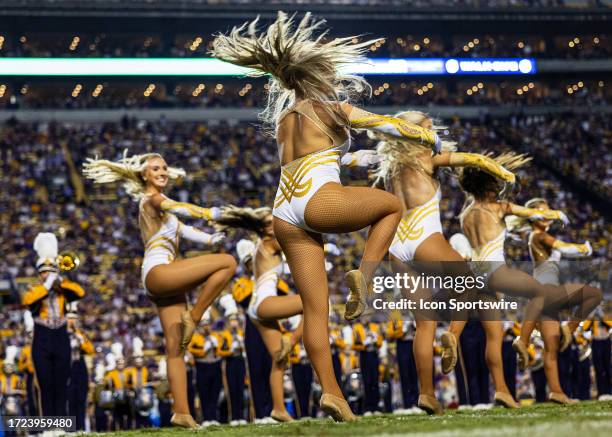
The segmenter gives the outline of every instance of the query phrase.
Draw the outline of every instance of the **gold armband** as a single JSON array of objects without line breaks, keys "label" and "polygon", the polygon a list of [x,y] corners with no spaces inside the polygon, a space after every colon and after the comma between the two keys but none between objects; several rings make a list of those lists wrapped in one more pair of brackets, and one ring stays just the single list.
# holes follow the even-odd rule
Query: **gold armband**
[{"label": "gold armband", "polygon": [[435,132],[414,124],[412,124],[398,118],[382,115],[372,114],[364,117],[351,120],[351,128],[358,129],[364,129],[377,130],[389,135],[398,137],[402,137],[413,140],[418,140],[430,146],[434,146],[437,138]]},{"label": "gold armband", "polygon": [[186,217],[194,218],[198,219],[203,218],[207,220],[212,220],[212,215],[211,210],[207,208],[203,208],[189,203],[181,202],[177,202],[173,200],[169,199],[164,199],[161,204],[161,208],[162,210]]}]

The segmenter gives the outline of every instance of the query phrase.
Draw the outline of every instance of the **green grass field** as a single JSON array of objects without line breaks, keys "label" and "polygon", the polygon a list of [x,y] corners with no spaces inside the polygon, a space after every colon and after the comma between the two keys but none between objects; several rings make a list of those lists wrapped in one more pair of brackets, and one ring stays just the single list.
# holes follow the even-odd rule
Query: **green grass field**
[{"label": "green grass field", "polygon": [[[449,411],[444,416],[398,415],[385,415],[363,418],[356,422],[337,424],[328,419],[298,421],[288,424],[229,426],[213,426],[196,432],[212,436],[336,436],[397,435],[458,436],[510,436],[517,437],[524,435],[555,437],[610,437],[612,433],[612,402],[602,402],[590,401],[569,407],[563,407],[551,404],[541,404],[525,407],[518,410],[508,410],[498,407],[489,410],[471,411]],[[156,437],[169,436],[174,437],[192,435],[193,431],[173,429],[163,429],[103,434],[105,436],[138,437],[149,435]]]}]

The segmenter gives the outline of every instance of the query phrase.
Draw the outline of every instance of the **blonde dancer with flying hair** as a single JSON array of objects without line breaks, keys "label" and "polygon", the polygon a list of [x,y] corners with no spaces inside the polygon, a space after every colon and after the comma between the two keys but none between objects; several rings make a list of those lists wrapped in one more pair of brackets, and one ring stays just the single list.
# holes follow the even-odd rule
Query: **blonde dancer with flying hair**
[{"label": "blonde dancer with flying hair", "polygon": [[258,31],[258,19],[233,29],[228,35],[217,35],[213,43],[212,53],[215,57],[240,66],[249,67],[253,76],[270,75],[267,106],[260,117],[276,138],[281,166],[281,177],[273,210],[275,234],[286,256],[294,280],[303,302],[304,318],[304,344],[322,387],[321,408],[338,421],[355,419],[336,381],[333,370],[328,331],[328,288],[325,267],[322,233],[348,233],[371,227],[359,269],[348,272],[346,279],[350,292],[344,317],[348,320],[358,317],[365,308],[367,289],[377,268],[387,251],[401,217],[401,207],[396,197],[383,191],[364,187],[347,187],[340,184],[339,167],[341,162],[358,163],[362,155],[346,156],[350,145],[350,129],[374,130],[392,136],[412,139],[437,150],[441,143],[434,132],[396,118],[377,115],[352,106],[349,101],[370,88],[363,78],[344,74],[342,68],[366,60],[363,55],[374,41],[352,43],[353,37],[325,40],[324,21],[312,19],[308,12],[298,23],[280,11],[276,20],[266,30]]},{"label": "blonde dancer with flying hair", "polygon": [[254,209],[250,208],[227,207],[222,209],[221,216],[217,221],[217,228],[223,230],[230,228],[241,228],[253,232],[258,238],[253,256],[253,268],[255,279],[255,285],[247,313],[251,320],[258,330],[272,359],[269,381],[273,405],[271,417],[280,422],[294,421],[285,408],[283,379],[289,353],[302,338],[303,326],[302,321],[289,338],[282,335],[278,320],[288,318],[302,313],[302,302],[299,295],[277,296],[278,283],[284,270],[282,250],[274,234],[272,210],[267,207]]},{"label": "blonde dancer with flying hair", "polygon": [[[508,184],[515,184],[515,175],[488,156],[471,153],[456,152],[455,143],[442,141],[442,153],[432,156],[431,151],[414,141],[385,139],[377,144],[377,156],[382,159],[376,173],[376,183],[382,181],[388,191],[399,197],[403,213],[401,221],[389,250],[392,267],[396,272],[406,272],[412,262],[424,262],[438,273],[461,276],[472,276],[470,267],[461,255],[455,251],[443,235],[439,206],[441,198],[441,186],[436,177],[436,171],[442,167],[475,167]],[[433,346],[436,328],[436,315],[418,309],[415,314],[417,328],[413,346],[419,383],[419,393],[418,406],[431,414],[440,414],[444,411],[436,398],[433,383]],[[501,351],[503,336],[501,322],[497,320],[481,320],[487,336],[486,356],[495,384],[495,401],[510,408],[517,407],[504,381]],[[433,119],[426,114],[416,111],[406,111],[394,115],[398,118],[437,131],[442,128],[433,125]],[[416,302],[432,299],[431,292],[422,289],[407,293],[406,297]],[[374,139],[379,139],[377,134],[373,134]]]},{"label": "blonde dancer with flying hair", "polygon": [[[545,373],[549,388],[549,400],[556,403],[568,405],[578,402],[570,398],[564,393],[560,383],[558,369],[558,353],[564,351],[570,344],[573,339],[573,333],[578,327],[580,322],[587,317],[599,304],[603,297],[601,290],[588,285],[572,283],[562,284],[560,271],[558,263],[562,257],[577,258],[589,257],[592,253],[592,249],[588,241],[582,244],[564,242],[552,236],[548,231],[552,222],[548,220],[533,220],[529,225],[531,232],[528,239],[528,244],[530,256],[534,264],[533,277],[543,284],[549,284],[563,287],[567,293],[569,305],[577,305],[578,307],[568,324],[560,324],[557,312],[550,314],[550,318],[538,322],[544,343],[544,352],[543,357]],[[523,350],[527,350],[532,332],[537,322],[531,320],[527,320],[524,324],[521,334],[515,341],[515,346],[519,351],[519,357]],[[551,210],[548,203],[544,198],[534,198],[525,203],[525,207],[545,211]],[[524,220],[517,220],[514,226],[521,228],[526,224]],[[526,370],[525,361],[520,358],[521,370]]]},{"label": "blonde dancer with flying hair", "polygon": [[[154,153],[142,155],[126,156],[117,162],[99,159],[88,159],[84,165],[84,175],[98,184],[121,182],[130,196],[139,202],[139,214],[138,221],[145,250],[142,268],[142,280],[148,295],[156,305],[165,337],[167,358],[168,377],[174,401],[172,423],[178,426],[192,428],[198,427],[189,412],[184,351],[204,313],[234,274],[237,264],[232,256],[225,254],[211,254],[178,260],[180,239],[184,238],[201,244],[214,245],[223,240],[224,234],[209,234],[182,223],[176,216],[212,221],[220,215],[218,208],[203,208],[192,204],[174,201],[163,194],[170,180],[185,176],[184,170],[168,166],[161,155]],[[197,300],[190,311],[187,306],[186,293],[196,288],[200,288]]]}]

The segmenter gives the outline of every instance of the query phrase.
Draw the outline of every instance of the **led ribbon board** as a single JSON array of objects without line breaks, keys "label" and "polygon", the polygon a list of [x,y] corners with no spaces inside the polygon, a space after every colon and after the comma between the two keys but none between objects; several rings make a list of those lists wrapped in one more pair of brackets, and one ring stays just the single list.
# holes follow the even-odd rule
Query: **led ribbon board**
[{"label": "led ribbon board", "polygon": [[[34,58],[0,58],[0,76],[138,76],[143,77],[152,76],[241,76],[249,73],[248,69],[223,62],[213,58]],[[412,58],[382,59],[374,58],[360,64],[355,64],[342,68],[342,72],[346,73],[366,75],[425,75],[498,74],[533,74],[537,71],[535,59],[523,58]]]}]

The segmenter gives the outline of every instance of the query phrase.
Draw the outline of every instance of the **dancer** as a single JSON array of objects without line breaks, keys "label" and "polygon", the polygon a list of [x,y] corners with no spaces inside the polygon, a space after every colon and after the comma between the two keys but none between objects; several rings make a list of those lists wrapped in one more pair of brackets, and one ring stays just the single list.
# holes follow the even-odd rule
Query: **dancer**
[{"label": "dancer", "polygon": [[321,408],[338,421],[355,419],[341,392],[334,375],[328,334],[328,292],[325,268],[322,233],[341,233],[357,231],[371,226],[359,270],[349,271],[346,278],[350,292],[344,317],[349,320],[358,317],[364,310],[368,284],[388,249],[401,215],[400,204],[393,195],[371,188],[342,186],[339,177],[339,162],[350,146],[350,129],[371,129],[393,136],[409,138],[438,149],[440,143],[435,133],[396,118],[376,115],[352,106],[348,101],[370,87],[363,78],[343,74],[337,69],[348,64],[365,61],[364,54],[373,41],[353,43],[353,36],[324,41],[325,32],[316,36],[325,21],[312,19],[308,12],[296,27],[293,19],[280,11],[276,20],[266,31],[258,32],[256,20],[233,29],[228,35],[217,35],[213,43],[212,55],[233,64],[252,68],[255,76],[270,75],[267,106],[260,117],[274,133],[278,145],[281,164],[281,178],[273,209],[275,233],[286,257],[304,306],[304,344],[322,387]]},{"label": "dancer", "polygon": [[[479,154],[455,152],[455,143],[443,141],[441,154],[432,156],[431,151],[414,140],[387,140],[379,142],[376,153],[383,159],[376,172],[377,182],[382,181],[388,191],[398,196],[402,205],[402,218],[389,251],[394,272],[405,272],[412,262],[444,262],[440,267],[447,274],[469,277],[472,273],[469,266],[462,256],[453,249],[443,235],[439,207],[441,196],[440,182],[436,179],[436,171],[441,167],[475,167],[509,184],[515,183],[515,175],[489,157]],[[444,411],[435,397],[433,382],[433,345],[436,327],[435,315],[416,310],[415,315],[417,327],[413,347],[419,381],[419,397],[417,405],[430,414],[440,414]],[[516,403],[512,398],[504,380],[501,356],[502,333],[501,322],[493,320],[482,320],[487,337],[487,361],[496,387],[495,400],[508,407],[515,407]],[[395,117],[431,130],[438,131],[442,128],[434,125],[432,118],[419,111],[405,111],[395,115]],[[405,296],[417,302],[432,299],[430,290],[420,289]],[[372,134],[374,138],[380,139],[379,134]]]},{"label": "dancer", "polygon": [[[157,308],[166,341],[168,379],[174,399],[172,424],[193,429],[197,426],[189,411],[184,351],[204,313],[234,274],[237,262],[229,254],[208,254],[186,259],[177,260],[180,237],[199,243],[213,245],[223,240],[224,234],[208,234],[180,222],[176,215],[194,219],[213,220],[218,214],[218,208],[203,208],[192,204],[174,201],[163,194],[169,181],[185,175],[184,170],[168,166],[161,155],[154,153],[141,155],[127,156],[117,162],[99,159],[88,159],[84,166],[84,175],[96,183],[109,183],[121,181],[128,194],[139,201],[139,224],[145,249],[142,271],[142,278],[145,289]],[[200,287],[200,291],[193,307],[189,312],[185,293]]]},{"label": "dancer", "polygon": [[[506,225],[503,218],[512,214],[523,218],[557,220],[567,223],[568,219],[563,212],[554,210],[542,211],[524,207],[505,201],[498,200],[501,182],[489,174],[477,168],[468,167],[461,170],[459,180],[462,187],[469,197],[460,216],[461,226],[473,249],[471,266],[474,272],[486,277],[489,290],[530,299],[524,320],[536,320],[544,307],[551,307],[559,304],[565,294],[560,288],[549,285],[542,285],[531,276],[519,270],[509,268],[505,263],[504,248],[504,241],[506,237]],[[465,325],[465,321],[453,320],[448,331],[442,334],[442,360],[443,372],[448,373],[455,366],[457,359],[457,340]],[[510,170],[515,170],[526,164],[530,159],[525,156],[507,153],[493,158],[496,162]],[[523,322],[522,330],[526,327]]]},{"label": "dancer", "polygon": [[269,380],[273,406],[271,417],[280,422],[286,422],[294,420],[285,408],[284,399],[283,377],[289,354],[302,337],[303,325],[301,321],[294,332],[289,336],[283,337],[278,320],[294,316],[302,313],[302,300],[297,294],[278,296],[277,290],[280,277],[284,272],[284,265],[281,247],[275,236],[271,208],[265,207],[255,209],[249,208],[227,207],[222,209],[220,217],[217,222],[217,227],[223,230],[229,228],[243,228],[256,234],[258,239],[252,258],[255,283],[247,314],[258,330],[272,359],[272,364]]},{"label": "dancer", "polygon": [[[544,343],[544,351],[543,355],[544,369],[549,387],[549,400],[562,404],[573,404],[577,401],[568,397],[563,390],[559,379],[558,364],[558,353],[564,351],[570,344],[573,338],[573,333],[578,327],[581,321],[589,315],[601,301],[602,297],[601,291],[593,287],[583,284],[563,284],[571,302],[576,301],[583,304],[568,324],[561,325],[558,319],[558,314],[552,314],[550,319],[539,321],[539,327]],[[532,231],[529,235],[529,252],[534,265],[534,278],[543,284],[561,285],[558,262],[563,256],[574,257],[589,257],[592,253],[592,249],[588,240],[583,244],[567,243],[557,239],[547,232],[552,222],[548,220],[536,220],[531,223]],[[526,203],[524,207],[545,211],[551,210],[546,200],[542,198],[533,198]],[[529,324],[528,330],[521,332],[525,337],[518,337],[514,342],[528,343],[531,336],[531,332],[535,326],[535,321],[524,322]],[[525,370],[524,363],[519,357],[520,370]]]}]

